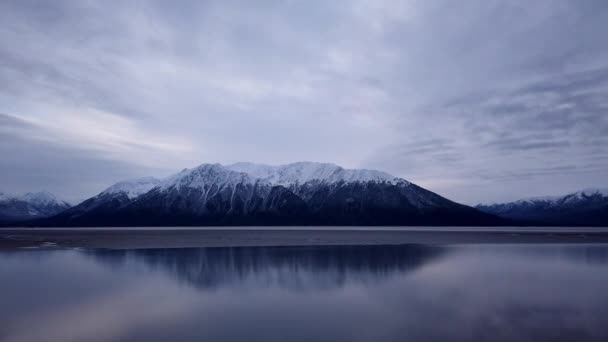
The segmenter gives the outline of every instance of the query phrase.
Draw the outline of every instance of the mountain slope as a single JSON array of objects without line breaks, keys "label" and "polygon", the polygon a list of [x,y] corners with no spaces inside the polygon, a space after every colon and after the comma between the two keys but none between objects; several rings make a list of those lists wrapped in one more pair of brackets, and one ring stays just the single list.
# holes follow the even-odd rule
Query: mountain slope
[{"label": "mountain slope", "polygon": [[536,224],[594,226],[608,226],[608,189],[588,189],[563,196],[551,197],[539,197],[519,200],[514,202],[488,205],[478,205],[476,208],[484,212],[499,216],[504,218],[525,221]]},{"label": "mountain slope", "polygon": [[500,220],[492,216],[453,202],[404,180],[379,171],[367,170],[350,170],[331,164],[302,162],[280,166],[272,166],[242,163],[225,166],[218,164],[204,164],[192,169],[186,169],[161,181],[141,182],[145,184],[135,192],[128,190],[136,187],[130,182],[117,185],[44,223],[49,225],[114,226],[157,226],[202,225],[471,225],[500,224]]},{"label": "mountain slope", "polygon": [[47,220],[41,221],[41,225],[73,225],[74,222],[78,222],[82,220],[89,222],[94,222],[97,220],[103,220],[107,217],[112,215],[122,208],[127,206],[136,198],[149,191],[160,183],[160,180],[151,177],[142,178],[119,182],[109,187],[94,197],[90,198],[75,206],[66,210]]},{"label": "mountain slope", "polygon": [[21,195],[13,195],[0,193],[0,222],[16,222],[52,216],[57,214],[71,207],[67,202],[57,199],[53,194],[46,192],[38,192],[34,193],[28,193]]}]

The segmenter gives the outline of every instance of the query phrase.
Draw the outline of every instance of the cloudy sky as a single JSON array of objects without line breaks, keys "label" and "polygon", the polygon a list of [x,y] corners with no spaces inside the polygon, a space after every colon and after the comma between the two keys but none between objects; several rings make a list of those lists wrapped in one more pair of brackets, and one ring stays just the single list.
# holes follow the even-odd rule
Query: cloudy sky
[{"label": "cloudy sky", "polygon": [[608,187],[608,0],[575,0],[495,1],[491,0],[321,1],[166,1],[2,0],[0,8],[0,191],[19,192],[45,189],[73,201],[93,195],[115,181],[147,175],[164,176],[181,169],[208,162],[229,163],[243,161],[278,164],[305,160],[331,162],[350,168],[382,169],[463,203],[506,201],[528,196],[560,194],[587,187]]}]

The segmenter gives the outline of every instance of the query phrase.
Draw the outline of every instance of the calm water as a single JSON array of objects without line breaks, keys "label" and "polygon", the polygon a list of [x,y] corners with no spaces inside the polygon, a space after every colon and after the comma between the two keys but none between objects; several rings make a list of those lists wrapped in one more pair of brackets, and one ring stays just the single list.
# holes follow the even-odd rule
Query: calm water
[{"label": "calm water", "polygon": [[28,250],[0,253],[0,341],[393,341],[416,340],[562,340],[608,340],[608,245],[546,245],[473,245],[451,246],[408,245],[400,246],[277,247],[129,250]]}]

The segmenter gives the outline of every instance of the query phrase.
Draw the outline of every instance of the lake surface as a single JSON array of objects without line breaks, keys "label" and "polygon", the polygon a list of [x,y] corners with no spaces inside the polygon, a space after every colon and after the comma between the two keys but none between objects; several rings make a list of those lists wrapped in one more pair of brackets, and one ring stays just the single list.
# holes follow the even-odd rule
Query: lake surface
[{"label": "lake surface", "polygon": [[608,244],[512,244],[319,246],[178,248],[174,249],[19,249],[0,251],[0,341],[359,341],[451,340],[526,341],[551,340],[576,341],[608,340]]}]

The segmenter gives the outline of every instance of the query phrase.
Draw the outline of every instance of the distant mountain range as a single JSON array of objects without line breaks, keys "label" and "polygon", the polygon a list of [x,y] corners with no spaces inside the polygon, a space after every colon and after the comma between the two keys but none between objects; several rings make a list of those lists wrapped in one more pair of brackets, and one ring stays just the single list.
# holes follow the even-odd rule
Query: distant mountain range
[{"label": "distant mountain range", "polygon": [[185,169],[165,179],[148,177],[116,183],[97,195],[73,207],[47,193],[29,194],[11,197],[0,194],[0,222],[32,226],[127,226],[296,225],[359,225],[366,226],[381,225],[410,226],[415,225],[452,226],[537,225],[585,225],[608,226],[608,191],[584,191],[561,197],[532,199],[503,204],[479,205],[475,208],[456,203],[405,180],[380,171],[359,169],[351,170],[327,163],[299,162],[280,166],[240,163],[230,165],[206,164],[190,169]]},{"label": "distant mountain range", "polygon": [[52,193],[44,192],[28,193],[19,195],[2,193],[0,191],[0,222],[19,222],[39,218],[43,218],[52,216],[62,212],[71,207],[70,203],[57,199]]},{"label": "distant mountain range", "polygon": [[576,192],[562,196],[548,197],[539,197],[519,200],[514,202],[488,205],[479,205],[475,207],[484,212],[498,216],[503,218],[515,220],[522,223],[546,225],[583,226],[608,226],[608,189],[587,189],[582,191]]}]

